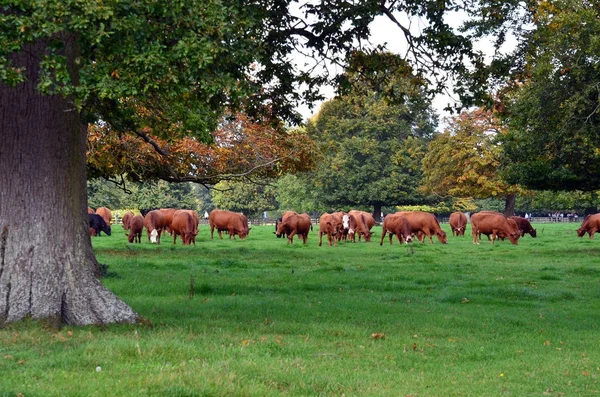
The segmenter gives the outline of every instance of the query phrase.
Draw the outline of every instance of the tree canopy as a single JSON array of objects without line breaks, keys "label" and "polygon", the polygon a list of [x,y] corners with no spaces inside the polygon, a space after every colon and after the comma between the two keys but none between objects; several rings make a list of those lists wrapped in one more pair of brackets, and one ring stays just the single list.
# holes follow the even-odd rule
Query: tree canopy
[{"label": "tree canopy", "polygon": [[510,184],[503,180],[497,171],[501,164],[502,147],[498,142],[498,138],[506,134],[506,129],[492,111],[479,109],[471,111],[465,111],[450,119],[446,130],[434,138],[429,145],[427,152],[422,161],[424,174],[422,190],[442,196],[486,198],[487,197],[510,197],[524,190],[518,186]]},{"label": "tree canopy", "polygon": [[427,142],[434,134],[437,119],[424,93],[411,84],[413,93],[404,96],[403,103],[387,102],[383,96],[372,90],[365,88],[362,81],[357,81],[351,93],[326,102],[316,116],[308,124],[307,131],[319,143],[322,159],[319,163],[312,179],[321,201],[331,207],[349,206],[372,207],[379,213],[382,206],[415,203],[422,197],[416,191],[421,175],[420,159],[424,153]]},{"label": "tree canopy", "polygon": [[600,188],[600,76],[600,9],[596,2],[570,0],[542,1],[535,8],[535,29],[530,38],[531,46],[525,59],[527,74],[506,89],[502,98],[503,114],[509,129],[504,141],[506,157],[505,175],[510,181],[522,183],[536,189],[567,190],[579,189],[588,191]]}]

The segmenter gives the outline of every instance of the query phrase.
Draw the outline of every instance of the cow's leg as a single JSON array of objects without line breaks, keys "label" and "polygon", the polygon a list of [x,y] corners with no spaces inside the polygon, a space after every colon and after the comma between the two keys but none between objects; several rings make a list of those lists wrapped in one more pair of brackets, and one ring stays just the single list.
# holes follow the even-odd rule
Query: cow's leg
[{"label": "cow's leg", "polygon": [[494,243],[497,238],[497,233],[495,229],[493,229],[491,236],[492,236],[491,239],[491,243],[494,244]]},{"label": "cow's leg", "polygon": [[383,241],[385,237],[387,231],[385,227],[384,227],[382,231],[382,234],[380,240],[380,246],[382,246]]},{"label": "cow's leg", "polygon": [[474,227],[472,225],[472,232],[473,240],[473,244],[479,244],[478,236],[480,235],[478,230]]},{"label": "cow's leg", "polygon": [[590,229],[588,233],[589,235],[589,237],[592,241],[594,235],[597,230],[598,229],[594,227]]},{"label": "cow's leg", "polygon": [[[402,244],[402,233],[398,232],[397,231],[396,236],[400,245]],[[392,242],[392,235],[390,235],[390,246]]]},{"label": "cow's leg", "polygon": [[214,229],[214,225],[211,225],[210,228],[211,241],[213,239]]},{"label": "cow's leg", "polygon": [[288,234],[288,242],[289,244],[293,244],[293,238],[295,234],[296,236],[296,232],[294,229],[292,232]]},{"label": "cow's leg", "polygon": [[319,241],[318,246],[322,246],[322,233],[323,232],[319,231]]}]

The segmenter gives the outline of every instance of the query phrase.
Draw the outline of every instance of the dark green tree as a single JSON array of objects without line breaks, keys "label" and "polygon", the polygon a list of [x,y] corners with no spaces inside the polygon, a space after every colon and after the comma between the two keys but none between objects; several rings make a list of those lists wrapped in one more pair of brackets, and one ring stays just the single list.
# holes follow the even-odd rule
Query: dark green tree
[{"label": "dark green tree", "polygon": [[382,207],[391,205],[412,204],[422,201],[423,196],[417,192],[422,174],[421,160],[428,142],[434,135],[437,119],[426,96],[412,83],[399,78],[397,84],[405,83],[406,93],[402,102],[389,102],[380,94],[370,89],[369,85],[357,80],[353,83],[356,89],[347,95],[333,99],[323,104],[319,113],[309,122],[307,130],[321,146],[322,159],[317,167],[313,180],[321,201],[331,209],[339,209],[347,207],[372,207],[375,218],[379,219]]},{"label": "dark green tree", "polygon": [[[518,183],[533,189],[596,191],[600,186],[600,74],[598,59],[600,52],[600,9],[596,1],[557,0],[551,1],[529,2],[528,6],[518,17],[498,8],[499,19],[505,22],[509,19],[520,18],[518,41],[519,45],[505,65],[511,72],[511,80],[501,88],[495,106],[503,118],[509,132],[502,137],[505,156],[502,162],[503,175],[509,183]],[[480,23],[481,31],[490,32],[491,22]]]}]

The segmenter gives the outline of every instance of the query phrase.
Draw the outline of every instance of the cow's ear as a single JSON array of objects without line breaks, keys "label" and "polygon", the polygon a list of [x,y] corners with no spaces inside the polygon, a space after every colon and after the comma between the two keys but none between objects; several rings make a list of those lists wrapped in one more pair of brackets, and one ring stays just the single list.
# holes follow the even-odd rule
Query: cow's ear
[{"label": "cow's ear", "polygon": [[252,228],[249,228],[248,231],[252,230]]}]

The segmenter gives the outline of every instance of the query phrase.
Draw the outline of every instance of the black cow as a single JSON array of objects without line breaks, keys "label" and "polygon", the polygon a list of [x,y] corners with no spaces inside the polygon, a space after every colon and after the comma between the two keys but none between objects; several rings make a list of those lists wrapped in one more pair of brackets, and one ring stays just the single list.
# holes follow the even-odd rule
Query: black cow
[{"label": "black cow", "polygon": [[111,228],[104,220],[100,215],[94,214],[88,214],[89,223],[89,227],[94,230],[96,235],[100,237],[100,231],[104,231],[109,237],[111,234]]}]

